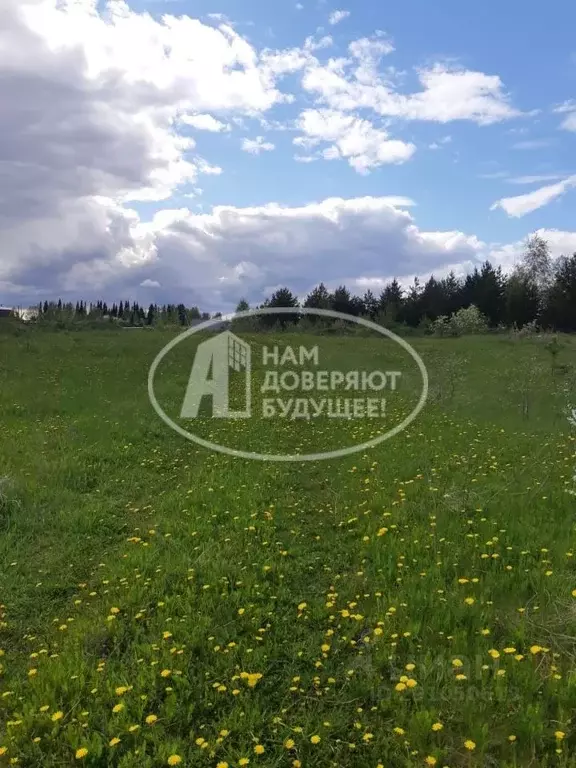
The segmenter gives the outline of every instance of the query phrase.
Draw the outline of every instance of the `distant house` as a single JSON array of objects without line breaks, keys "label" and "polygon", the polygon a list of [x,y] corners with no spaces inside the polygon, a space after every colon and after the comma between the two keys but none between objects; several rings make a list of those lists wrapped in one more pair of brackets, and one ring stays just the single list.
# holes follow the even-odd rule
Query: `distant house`
[{"label": "distant house", "polygon": [[0,306],[0,318],[8,317],[12,315],[13,314],[13,310],[12,308],[4,307]]}]

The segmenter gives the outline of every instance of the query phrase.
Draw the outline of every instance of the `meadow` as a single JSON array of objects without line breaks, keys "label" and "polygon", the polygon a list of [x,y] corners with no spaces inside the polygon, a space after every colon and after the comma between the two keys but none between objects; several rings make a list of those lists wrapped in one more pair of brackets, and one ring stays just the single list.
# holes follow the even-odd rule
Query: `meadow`
[{"label": "meadow", "polygon": [[[252,461],[208,451],[170,430],[152,410],[147,393],[147,372],[156,354],[176,334],[157,330],[64,332],[0,333],[0,764],[39,768],[74,766],[250,768],[406,768],[413,766],[576,766],[576,495],[576,428],[567,423],[567,407],[576,404],[576,340],[564,336],[556,362],[542,339],[499,336],[452,339],[410,338],[428,368],[431,389],[425,409],[405,431],[372,449],[331,461],[290,463]],[[293,421],[281,430],[295,449],[357,439],[360,426],[320,417],[317,422]],[[204,425],[208,433],[253,448],[274,446],[278,426],[253,420]],[[333,359],[372,360],[377,353],[375,338],[333,338],[322,341]],[[289,343],[311,345],[317,341],[293,334]],[[174,383],[167,373],[163,384],[169,400]]]}]

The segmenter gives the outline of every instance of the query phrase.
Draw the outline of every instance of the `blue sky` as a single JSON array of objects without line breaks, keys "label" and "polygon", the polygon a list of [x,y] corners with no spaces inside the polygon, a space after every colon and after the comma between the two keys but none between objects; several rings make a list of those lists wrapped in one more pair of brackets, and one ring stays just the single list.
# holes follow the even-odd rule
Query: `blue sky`
[{"label": "blue sky", "polygon": [[575,7],[567,2],[486,2],[474,5],[446,0],[439,7],[425,2],[336,4],[319,0],[299,2],[148,0],[5,0],[0,38],[0,103],[11,104],[10,115],[0,116],[0,236],[5,247],[0,262],[0,297],[21,303],[55,295],[204,303],[209,310],[228,308],[243,296],[257,302],[279,285],[288,284],[302,296],[321,280],[333,287],[345,281],[353,290],[378,289],[391,277],[410,282],[414,275],[465,273],[488,258],[508,271],[521,255],[526,236],[536,231],[548,240],[553,257],[576,250],[576,161],[576,80]]},{"label": "blue sky", "polygon": [[[187,14],[209,19],[208,13],[223,13],[257,48],[288,48],[300,45],[309,34],[331,34],[334,44],[325,50],[326,56],[345,56],[350,41],[384,31],[396,47],[384,62],[406,71],[406,86],[418,88],[414,68],[438,61],[452,61],[470,69],[500,76],[511,103],[524,113],[539,112],[483,127],[463,120],[446,123],[400,121],[393,128],[394,135],[417,144],[415,157],[406,164],[381,166],[362,177],[343,161],[304,164],[294,162],[293,133],[261,130],[257,120],[246,120],[246,129],[224,136],[207,133],[196,137],[198,149],[209,161],[227,168],[226,174],[203,181],[202,209],[219,204],[256,207],[272,200],[294,206],[336,195],[397,195],[410,197],[417,203],[419,224],[426,228],[471,230],[489,242],[505,242],[523,237],[529,228],[570,228],[574,222],[576,190],[520,219],[508,217],[501,209],[490,211],[490,206],[498,199],[528,192],[559,179],[576,173],[576,132],[558,130],[563,117],[552,110],[576,94],[576,6],[566,2],[539,3],[510,0],[504,5],[493,0],[473,5],[447,0],[438,6],[413,0],[400,4],[357,1],[349,6],[318,2],[191,2],[177,0],[139,4],[152,13]],[[239,136],[264,135],[276,148],[255,157],[239,151]],[[301,93],[295,105],[282,105],[269,111],[268,118],[287,121],[300,106],[314,102]],[[328,22],[332,11],[350,8],[350,15],[334,26]],[[530,184],[518,184],[513,181],[531,176],[543,178]]]}]

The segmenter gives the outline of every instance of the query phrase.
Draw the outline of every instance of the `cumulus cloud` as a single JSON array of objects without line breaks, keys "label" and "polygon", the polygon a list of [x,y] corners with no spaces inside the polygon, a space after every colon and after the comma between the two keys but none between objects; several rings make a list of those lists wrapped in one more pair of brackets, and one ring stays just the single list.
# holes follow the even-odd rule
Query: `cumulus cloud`
[{"label": "cumulus cloud", "polygon": [[297,137],[294,141],[296,145],[309,149],[324,141],[331,145],[323,150],[322,155],[326,160],[342,158],[346,159],[353,168],[360,173],[366,173],[371,169],[387,163],[403,163],[411,157],[416,148],[413,144],[391,139],[385,130],[375,128],[370,121],[328,109],[307,109],[301,113],[298,125],[304,136]]},{"label": "cumulus cloud", "polygon": [[242,295],[254,301],[260,301],[272,285],[283,283],[302,295],[321,280],[333,283],[346,282],[353,286],[361,279],[378,279],[448,269],[464,262],[478,263],[485,247],[475,236],[457,232],[421,231],[406,208],[414,202],[404,197],[385,196],[347,199],[334,198],[298,207],[271,204],[252,208],[217,207],[207,214],[192,213],[188,208],[159,211],[150,222],[142,223],[133,212],[129,224],[123,229],[118,221],[116,237],[124,246],[100,242],[86,243],[85,251],[75,252],[80,240],[74,240],[59,260],[48,254],[46,263],[16,263],[0,277],[32,295],[41,271],[40,279],[50,297],[67,291],[85,298],[135,296],[142,286],[154,290],[155,301],[184,299],[210,310],[232,308]]},{"label": "cumulus cloud", "polygon": [[576,186],[576,174],[557,183],[541,187],[531,192],[522,195],[504,198],[497,201],[492,205],[490,210],[501,208],[511,217],[521,217],[538,209],[548,204],[561,196],[572,187]]},{"label": "cumulus cloud", "polygon": [[243,139],[242,144],[242,150],[251,154],[260,154],[260,153],[274,150],[275,146],[273,143],[265,141],[264,136],[258,136],[254,139]]},{"label": "cumulus cloud", "polygon": [[380,116],[444,123],[456,120],[468,120],[481,125],[487,125],[515,117],[522,113],[511,105],[499,76],[442,64],[437,64],[417,71],[422,90],[409,94],[399,93],[394,82],[393,72],[382,74],[379,69],[381,58],[394,50],[391,42],[378,36],[373,39],[366,39],[350,44],[350,58],[329,61],[327,65],[311,64],[306,68],[303,79],[303,87],[333,109],[343,110],[370,109]]},{"label": "cumulus cloud", "polygon": [[213,132],[219,132],[229,130],[229,125],[218,120],[211,115],[207,114],[198,114],[196,115],[184,115],[180,117],[181,122],[198,130],[203,130]]},{"label": "cumulus cloud", "polygon": [[337,24],[346,18],[350,16],[350,12],[345,10],[335,10],[330,14],[329,19],[329,25],[335,25]]},{"label": "cumulus cloud", "polygon": [[[199,194],[201,176],[225,173],[227,169],[198,154],[191,132],[235,130],[245,120],[262,117],[274,106],[292,104],[295,95],[285,90],[285,76],[302,82],[309,107],[296,116],[301,147],[310,150],[302,160],[341,158],[361,174],[386,163],[401,163],[413,156],[415,145],[390,135],[387,117],[442,122],[464,118],[483,125],[516,116],[498,76],[435,65],[419,72],[420,89],[413,93],[400,93],[396,71],[381,64],[395,49],[383,32],[350,43],[345,58],[319,61],[332,41],[328,36],[307,38],[302,46],[283,50],[258,50],[221,16],[208,24],[185,15],[157,17],[133,10],[121,0],[0,0],[0,286],[9,297],[65,296],[120,298],[150,290],[158,300],[187,300],[218,309],[245,294],[257,299],[268,286],[283,281],[304,292],[318,280],[382,279],[401,270],[411,274],[476,260],[484,247],[475,237],[457,232],[422,232],[406,209],[412,201],[395,197],[334,199],[298,207],[266,206],[255,208],[218,207],[202,215],[167,202],[148,222],[133,209],[141,202],[169,201],[176,193]],[[242,148],[249,152],[270,151],[274,147],[261,136],[245,140]]]}]

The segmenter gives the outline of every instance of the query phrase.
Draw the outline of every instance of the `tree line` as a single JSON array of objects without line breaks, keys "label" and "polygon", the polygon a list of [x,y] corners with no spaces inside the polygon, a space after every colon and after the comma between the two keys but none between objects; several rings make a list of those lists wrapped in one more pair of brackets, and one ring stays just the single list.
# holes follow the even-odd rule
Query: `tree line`
[{"label": "tree line", "polygon": [[[520,328],[532,324],[542,328],[568,332],[576,332],[576,254],[552,260],[547,242],[536,234],[527,241],[521,260],[508,275],[487,261],[461,279],[452,272],[440,280],[433,276],[424,282],[417,278],[405,292],[395,278],[386,284],[378,295],[369,289],[361,296],[353,295],[344,284],[330,292],[323,283],[313,289],[300,305],[311,308],[329,309],[351,315],[368,317],[388,327],[402,325],[427,331],[439,318],[448,318],[469,307],[476,307],[485,319],[488,327]],[[280,288],[260,306],[269,307],[299,307],[298,298],[287,288]],[[238,310],[249,308],[246,302],[240,302]]]},{"label": "tree line", "polygon": [[[452,317],[462,310],[475,306],[489,328],[534,326],[566,332],[576,332],[576,254],[552,260],[547,242],[537,234],[527,240],[522,258],[508,275],[487,261],[464,277],[457,277],[453,272],[440,279],[433,276],[424,282],[416,278],[408,289],[404,290],[396,279],[389,281],[377,295],[370,289],[362,295],[354,295],[344,284],[331,291],[321,282],[302,301],[287,287],[280,288],[255,308],[269,307],[329,309],[349,315],[369,318],[387,327],[405,327],[428,331],[440,320]],[[221,312],[211,315],[195,306],[187,307],[183,304],[151,304],[146,308],[136,302],[124,301],[108,304],[104,301],[67,303],[60,301],[39,303],[36,315],[36,322],[64,326],[83,322],[100,326],[103,321],[130,326],[188,326],[194,322],[221,317]],[[251,326],[256,329],[298,321],[297,315],[267,315],[255,318]],[[244,299],[238,303],[236,311],[251,309]]]}]

